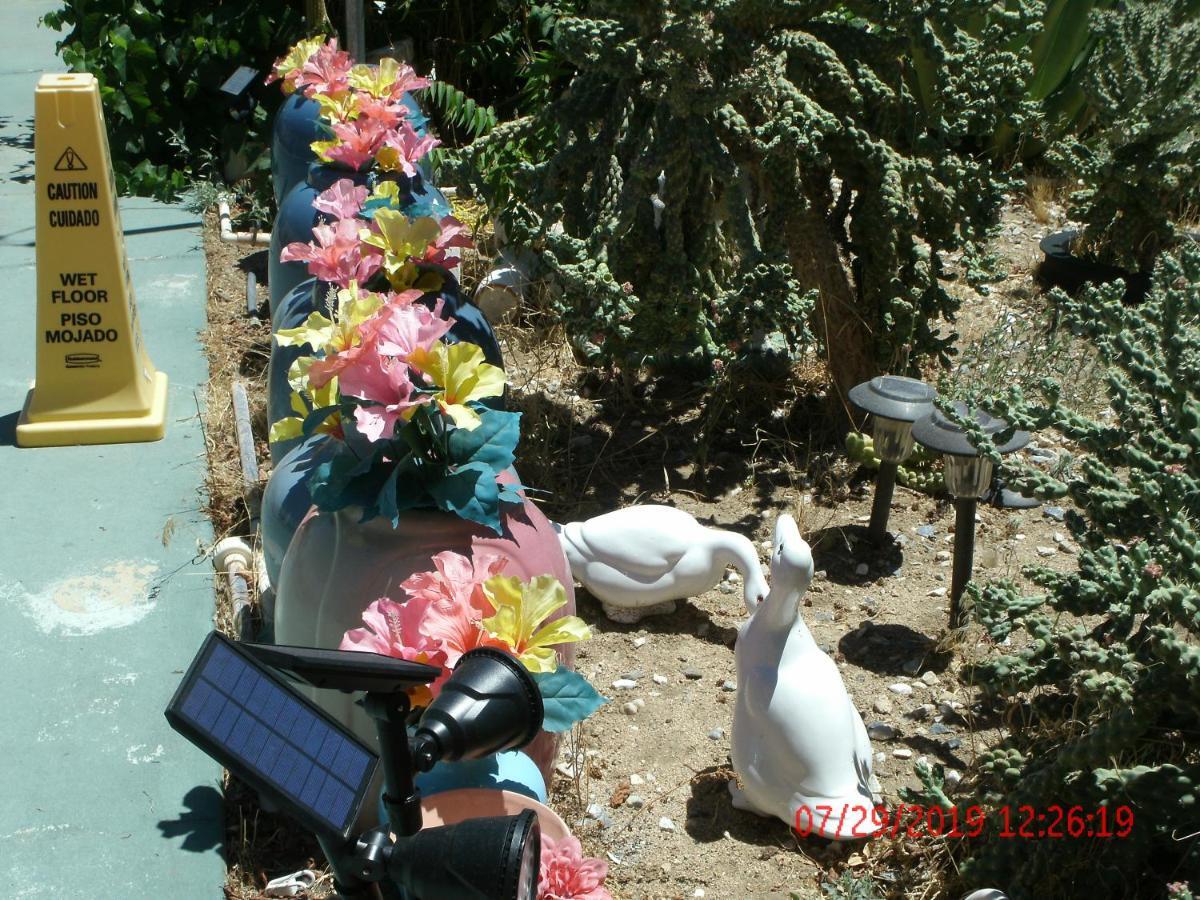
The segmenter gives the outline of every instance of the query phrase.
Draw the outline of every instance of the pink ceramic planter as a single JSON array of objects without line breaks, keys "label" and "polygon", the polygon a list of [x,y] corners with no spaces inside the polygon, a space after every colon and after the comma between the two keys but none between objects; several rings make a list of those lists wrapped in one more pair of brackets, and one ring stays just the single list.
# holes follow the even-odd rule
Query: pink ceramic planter
[{"label": "pink ceramic planter", "polygon": [[[404,594],[399,585],[413,574],[433,570],[432,556],[448,550],[472,557],[479,552],[501,555],[509,560],[503,574],[526,580],[550,573],[563,584],[569,602],[553,618],[575,614],[573,579],[556,533],[544,515],[526,499],[522,507],[508,507],[511,511],[501,517],[506,530],[503,537],[480,525],[437,510],[414,509],[403,512],[397,529],[381,517],[359,524],[361,512],[357,509],[328,513],[312,510],[292,539],[285,556],[277,588],[275,631],[276,643],[336,649],[347,630],[362,626],[362,610],[382,595],[401,602]],[[312,695],[328,711],[373,746],[377,746],[373,721],[354,703],[355,695],[313,690]],[[558,744],[556,735],[542,732],[525,750],[538,766],[549,786]],[[560,663],[573,668],[574,644],[559,647]]]}]

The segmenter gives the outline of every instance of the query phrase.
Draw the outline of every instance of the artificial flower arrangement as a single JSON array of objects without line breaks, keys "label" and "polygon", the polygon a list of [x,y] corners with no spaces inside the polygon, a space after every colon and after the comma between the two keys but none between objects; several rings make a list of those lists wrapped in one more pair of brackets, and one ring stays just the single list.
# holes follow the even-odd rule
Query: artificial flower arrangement
[{"label": "artificial flower arrangement", "polygon": [[[362,615],[364,626],[346,632],[339,649],[372,652],[440,667],[441,675],[429,685],[408,691],[413,707],[424,707],[435,697],[461,655],[476,647],[491,646],[510,652],[525,666],[542,693],[545,731],[563,732],[595,711],[604,701],[582,675],[558,664],[555,646],[590,638],[590,628],[577,616],[566,616],[547,624],[547,619],[567,603],[564,586],[550,574],[526,580],[504,575],[507,558],[480,554],[473,560],[450,550],[433,556],[433,571],[414,574],[399,586],[405,597],[402,603],[383,596],[369,605]],[[604,861],[584,857],[578,840],[571,835],[557,841],[543,834],[538,896],[544,900],[612,900],[603,886],[608,869]]]},{"label": "artificial flower arrangement", "polygon": [[428,79],[417,76],[412,67],[387,57],[376,65],[354,64],[348,53],[338,48],[336,38],[326,42],[323,36],[299,42],[275,63],[266,83],[280,81],[283,92],[289,95],[299,91],[320,105],[321,124],[329,139],[314,142],[311,147],[321,161],[358,171],[371,167],[384,172],[400,172],[410,176],[416,173],[415,163],[440,142],[419,132],[412,124],[412,111],[404,102],[404,95],[428,86]]}]

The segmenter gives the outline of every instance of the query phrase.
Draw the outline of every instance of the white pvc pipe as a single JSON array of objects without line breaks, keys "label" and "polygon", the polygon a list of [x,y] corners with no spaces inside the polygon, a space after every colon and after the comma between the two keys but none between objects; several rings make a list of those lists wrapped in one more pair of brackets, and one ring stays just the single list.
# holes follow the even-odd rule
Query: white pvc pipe
[{"label": "white pvc pipe", "polygon": [[248,244],[254,246],[270,246],[270,233],[257,231],[251,232],[234,232],[232,228],[230,211],[228,203],[221,200],[218,205],[220,220],[220,239],[230,242]]},{"label": "white pvc pipe", "polygon": [[249,584],[244,574],[254,568],[254,554],[248,544],[240,538],[228,537],[218,542],[213,552],[213,560],[216,570],[227,575],[233,600],[233,616],[239,640],[244,640],[251,636],[252,620],[252,605],[249,592]]}]

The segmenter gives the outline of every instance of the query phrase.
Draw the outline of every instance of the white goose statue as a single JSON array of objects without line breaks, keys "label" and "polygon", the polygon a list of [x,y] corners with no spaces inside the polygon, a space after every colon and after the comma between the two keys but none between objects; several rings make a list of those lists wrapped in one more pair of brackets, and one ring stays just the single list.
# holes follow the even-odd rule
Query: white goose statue
[{"label": "white goose statue", "polygon": [[648,615],[674,612],[675,601],[708,591],[721,581],[727,565],[736,567],[743,576],[745,604],[751,613],[769,590],[753,543],[741,534],[703,526],[688,513],[663,505],[637,505],[559,527],[559,538],[575,579],[600,601],[606,616],[620,623],[634,623]]},{"label": "white goose statue", "polygon": [[872,748],[861,717],[851,701],[834,661],[819,649],[799,614],[800,601],[815,573],[811,552],[790,515],[780,515],[776,522],[770,567],[771,592],[741,627],[735,647],[737,690],[732,732],[732,761],[742,787],[729,785],[735,807],[780,819],[800,831],[839,840],[869,837],[883,826],[873,811],[875,801],[871,787]]}]

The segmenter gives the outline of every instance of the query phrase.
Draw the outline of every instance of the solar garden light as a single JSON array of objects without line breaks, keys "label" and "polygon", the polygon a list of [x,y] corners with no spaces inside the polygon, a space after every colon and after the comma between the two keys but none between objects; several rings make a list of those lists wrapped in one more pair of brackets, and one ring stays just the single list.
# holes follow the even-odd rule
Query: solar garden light
[{"label": "solar garden light", "polygon": [[[410,737],[411,710],[406,690],[437,679],[438,668],[370,653],[236,643],[213,631],[204,642],[165,712],[172,727],[317,835],[341,897],[392,900],[438,900],[445,897],[532,900],[536,895],[540,856],[540,831],[535,814],[529,809],[516,816],[484,817],[422,831],[415,770],[426,771],[438,762],[473,759],[526,745],[542,729],[543,711],[540,692],[522,665],[507,653],[483,647],[464,654],[438,696],[416,722]],[[316,687],[366,692],[363,705],[376,722],[385,780],[384,803],[389,822],[355,837],[352,832],[381,759],[366,744],[277,675],[272,668]]]},{"label": "solar garden light", "polygon": [[[961,627],[961,596],[971,576],[974,546],[976,512],[978,501],[986,492],[991,482],[993,471],[992,460],[981,455],[964,430],[937,409],[912,425],[913,438],[928,449],[942,453],[944,458],[944,481],[955,506],[956,516],[952,579],[950,594],[950,627]],[[984,433],[991,436],[1006,430],[1009,424],[981,410],[975,410],[974,420]],[[1029,441],[1030,435],[1023,431],[1015,431],[1011,439],[995,448],[1003,455],[1024,447]],[[967,404],[958,400],[953,406],[960,417],[966,418],[969,414]]]},{"label": "solar garden light", "polygon": [[887,526],[898,466],[908,458],[913,448],[912,423],[932,411],[935,390],[919,380],[907,377],[885,375],[857,385],[849,393],[849,399],[859,409],[872,415],[874,420],[874,448],[880,459],[869,527],[870,539],[881,544],[888,535]]}]

